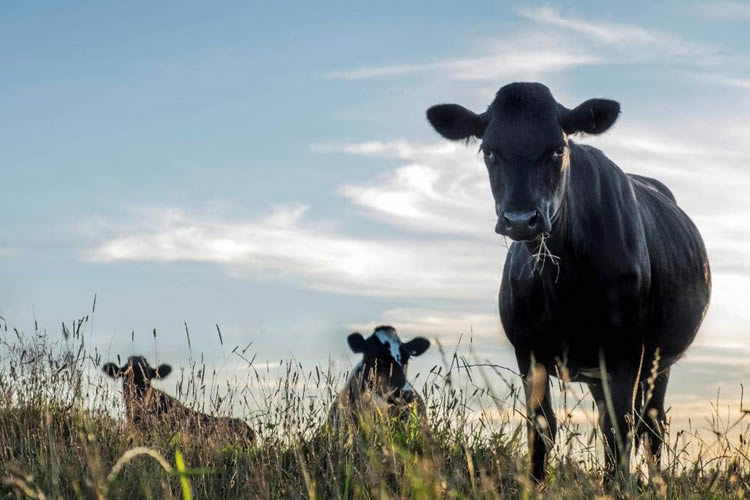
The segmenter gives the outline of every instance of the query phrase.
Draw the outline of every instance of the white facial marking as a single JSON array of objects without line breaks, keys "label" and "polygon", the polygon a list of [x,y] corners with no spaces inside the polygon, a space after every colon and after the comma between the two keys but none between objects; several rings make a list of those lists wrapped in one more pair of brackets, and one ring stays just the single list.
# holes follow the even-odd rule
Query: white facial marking
[{"label": "white facial marking", "polygon": [[393,332],[385,329],[380,329],[375,332],[376,337],[381,341],[381,343],[389,345],[392,357],[396,363],[400,366],[402,365],[400,350],[401,345],[401,341],[395,336]]}]

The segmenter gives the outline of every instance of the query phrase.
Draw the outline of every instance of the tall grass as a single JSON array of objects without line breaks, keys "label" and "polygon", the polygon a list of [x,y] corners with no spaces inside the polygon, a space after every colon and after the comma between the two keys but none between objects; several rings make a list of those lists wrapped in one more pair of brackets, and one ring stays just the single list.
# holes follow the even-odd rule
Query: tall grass
[{"label": "tall grass", "polygon": [[480,362],[456,352],[442,352],[442,361],[420,379],[429,417],[425,429],[415,414],[405,421],[393,420],[375,410],[362,415],[358,426],[334,430],[323,426],[328,411],[347,376],[328,367],[307,369],[295,361],[280,362],[276,370],[256,368],[249,348],[235,348],[232,355],[246,365],[239,380],[223,383],[199,361],[192,360],[176,381],[177,398],[195,409],[221,415],[232,413],[245,419],[261,435],[258,444],[249,448],[220,435],[206,440],[186,428],[139,431],[124,422],[120,388],[98,371],[103,361],[86,336],[88,318],[82,318],[53,335],[38,329],[28,335],[9,327],[0,318],[0,495],[5,498],[544,498],[592,498],[610,495],[643,498],[744,498],[750,489],[750,429],[740,407],[729,420],[715,408],[707,438],[699,430],[685,429],[667,436],[662,467],[658,471],[643,455],[637,455],[629,482],[610,492],[603,485],[602,459],[591,401],[570,385],[559,381],[562,396],[556,404],[561,428],[548,467],[549,479],[541,488],[528,482],[524,404],[517,377],[511,369]]}]

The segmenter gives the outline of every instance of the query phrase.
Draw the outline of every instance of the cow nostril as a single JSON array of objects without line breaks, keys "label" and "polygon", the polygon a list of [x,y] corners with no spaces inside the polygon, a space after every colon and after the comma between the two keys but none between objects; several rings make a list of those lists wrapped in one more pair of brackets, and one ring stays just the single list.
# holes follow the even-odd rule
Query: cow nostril
[{"label": "cow nostril", "polygon": [[539,216],[538,212],[536,212],[529,218],[528,222],[528,226],[533,229],[536,226],[539,219],[538,214]]},{"label": "cow nostril", "polygon": [[503,215],[503,218],[507,229],[509,229],[511,228],[513,224],[511,220],[507,215]]}]

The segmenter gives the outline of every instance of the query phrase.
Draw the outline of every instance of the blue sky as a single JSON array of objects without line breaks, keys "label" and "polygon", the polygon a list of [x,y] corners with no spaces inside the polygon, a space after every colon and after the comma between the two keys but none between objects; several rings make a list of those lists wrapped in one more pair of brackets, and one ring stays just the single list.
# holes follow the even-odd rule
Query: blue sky
[{"label": "blue sky", "polygon": [[[714,272],[714,297],[709,315],[692,351],[681,364],[669,393],[682,402],[710,399],[720,384],[729,392],[750,380],[747,293],[750,283],[750,199],[745,195],[750,182],[750,6],[731,2],[704,3],[676,2],[606,5],[596,2],[565,2],[515,5],[503,2],[448,3],[418,2],[358,5],[352,2],[283,4],[271,2],[159,3],[70,2],[63,4],[4,2],[0,7],[0,257],[0,314],[12,325],[29,331],[35,319],[48,330],[89,312],[94,294],[98,294],[93,343],[106,354],[153,353],[152,328],[159,330],[158,356],[177,365],[187,357],[183,321],[209,359],[224,359],[231,347],[251,342],[261,361],[293,357],[312,364],[333,357],[348,366],[344,337],[352,329],[389,321],[407,337],[421,334],[455,345],[459,332],[473,332],[480,357],[512,363],[497,317],[496,294],[506,247],[495,234],[489,185],[474,146],[448,145],[431,130],[423,115],[428,105],[455,101],[480,111],[505,82],[540,80],[568,107],[593,96],[620,100],[623,112],[617,125],[604,137],[579,139],[599,146],[625,170],[665,180],[704,234]],[[226,346],[217,345],[216,324],[221,326]]]}]

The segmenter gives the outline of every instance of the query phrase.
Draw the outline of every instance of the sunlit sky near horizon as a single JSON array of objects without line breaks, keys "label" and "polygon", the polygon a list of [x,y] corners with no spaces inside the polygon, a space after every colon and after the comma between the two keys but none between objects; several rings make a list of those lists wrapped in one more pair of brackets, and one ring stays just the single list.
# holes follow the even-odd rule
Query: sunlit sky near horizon
[{"label": "sunlit sky near horizon", "polygon": [[[750,308],[747,304],[750,271],[750,3],[640,2],[620,5],[573,1],[535,4],[401,2],[392,4],[240,2],[204,3],[70,2],[63,4],[4,2],[0,9],[0,313],[10,326],[29,331],[35,322],[50,331],[89,312],[95,293],[98,299],[91,341],[107,357],[143,353],[180,366],[188,357],[184,323],[189,325],[194,349],[221,366],[234,346],[251,344],[259,362],[293,358],[310,365],[336,359],[346,368],[352,363],[344,338],[351,330],[390,322],[407,338],[422,334],[449,346],[471,335],[478,358],[514,366],[497,314],[497,295],[506,243],[493,232],[495,217],[485,170],[474,145],[446,143],[431,130],[423,114],[431,104],[454,101],[481,112],[499,87],[511,81],[541,81],[569,108],[592,96],[618,99],[623,110],[617,125],[603,137],[577,139],[601,147],[623,170],[657,177],[668,185],[704,235],[715,277],[711,308],[695,344],[675,371],[667,402],[686,406],[714,398],[717,390],[738,398],[740,383],[750,381]],[[435,349],[410,369],[428,368],[438,357]],[[225,345],[218,344],[215,324],[220,325]]]}]

